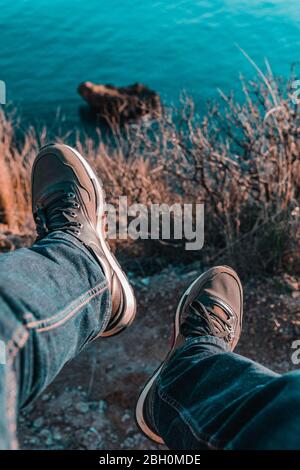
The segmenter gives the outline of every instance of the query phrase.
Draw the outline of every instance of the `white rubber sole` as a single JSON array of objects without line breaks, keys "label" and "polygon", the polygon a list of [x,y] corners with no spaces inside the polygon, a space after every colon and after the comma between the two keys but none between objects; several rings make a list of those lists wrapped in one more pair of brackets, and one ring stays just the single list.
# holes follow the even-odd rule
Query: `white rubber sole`
[{"label": "white rubber sole", "polygon": [[[214,271],[219,272],[221,268],[222,271],[232,275],[236,278],[236,274],[230,267],[224,266],[217,266],[207,271],[202,274],[191,283],[183,294],[178,304],[176,311],[174,322],[174,337],[171,349],[160,366],[154,373],[148,381],[141,392],[137,402],[135,415],[137,424],[143,433],[150,439],[156,443],[161,444],[165,444],[164,440],[149,427],[145,420],[144,413],[144,404],[148,394],[152,386],[159,375],[163,367],[175,350],[176,342],[180,332],[180,317],[181,313],[189,301],[190,296],[194,297],[195,293],[192,291],[196,287],[198,292],[201,288],[201,284],[206,282],[207,279],[213,275]],[[242,293],[242,286],[237,278],[239,285]]]},{"label": "white rubber sole", "polygon": [[103,251],[112,269],[115,273],[122,287],[124,296],[124,311],[117,324],[113,328],[102,333],[98,336],[107,337],[115,335],[119,333],[129,326],[133,322],[136,315],[136,300],[131,286],[126,275],[121,268],[115,257],[111,251],[106,241],[105,236],[103,220],[105,209],[104,191],[99,179],[86,159],[75,149],[66,145],[80,161],[84,167],[95,189],[97,200],[97,226],[96,231]]}]

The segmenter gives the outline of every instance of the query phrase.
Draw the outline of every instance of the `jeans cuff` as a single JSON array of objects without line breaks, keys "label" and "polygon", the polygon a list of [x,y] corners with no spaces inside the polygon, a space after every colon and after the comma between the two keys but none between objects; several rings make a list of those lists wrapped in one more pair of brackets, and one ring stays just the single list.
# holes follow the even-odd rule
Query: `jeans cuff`
[{"label": "jeans cuff", "polygon": [[147,410],[147,416],[154,430],[159,434],[157,431],[158,413],[158,409],[157,405],[160,401],[159,390],[163,379],[162,377],[164,373],[168,368],[173,366],[180,359],[179,356],[189,350],[196,346],[200,347],[196,354],[199,352],[204,353],[203,356],[208,356],[216,354],[225,353],[230,352],[230,347],[223,339],[213,336],[206,336],[190,337],[185,340],[183,344],[176,349],[176,351],[168,361],[164,365],[158,377],[149,397],[149,399]]},{"label": "jeans cuff", "polygon": [[76,236],[66,232],[59,230],[55,230],[57,231],[51,232],[41,239],[33,244],[41,244],[46,242],[49,240],[56,240],[66,242],[70,244],[74,247],[78,249],[93,262],[93,264],[97,265],[104,275],[104,271],[99,261],[96,260],[96,259],[89,250]]},{"label": "jeans cuff", "polygon": [[179,353],[188,349],[192,346],[197,345],[202,345],[208,347],[209,352],[229,352],[230,348],[228,344],[223,339],[213,336],[206,335],[208,336],[203,336],[193,337],[187,338],[183,344],[178,348],[175,354]]}]

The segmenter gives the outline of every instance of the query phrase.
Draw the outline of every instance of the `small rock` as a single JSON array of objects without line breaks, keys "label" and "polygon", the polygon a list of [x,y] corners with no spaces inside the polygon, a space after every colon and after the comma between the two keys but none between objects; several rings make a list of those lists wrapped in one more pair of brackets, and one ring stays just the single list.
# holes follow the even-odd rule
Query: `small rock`
[{"label": "small rock", "polygon": [[121,419],[121,420],[124,424],[124,422],[130,419],[130,416],[128,412],[125,412]]},{"label": "small rock", "polygon": [[44,422],[44,421],[43,417],[38,417],[40,418],[35,419],[33,423],[33,426],[36,428],[41,428],[43,426]]},{"label": "small rock", "polygon": [[51,436],[49,436],[46,441],[46,446],[52,446],[53,444],[53,440]]},{"label": "small rock", "polygon": [[148,286],[150,282],[150,281],[149,277],[146,277],[142,279],[141,282],[146,286]]},{"label": "small rock", "polygon": [[38,439],[36,437],[32,437],[31,439],[30,437],[30,444],[37,445],[38,443]]},{"label": "small rock", "polygon": [[89,407],[88,403],[82,402],[80,402],[75,404],[75,409],[81,413],[87,413],[89,411]]},{"label": "small rock", "polygon": [[59,431],[55,431],[53,435],[54,440],[57,440],[58,441],[62,439],[62,437]]},{"label": "small rock", "polygon": [[47,438],[51,435],[51,433],[48,429],[44,429],[40,431],[40,436]]}]

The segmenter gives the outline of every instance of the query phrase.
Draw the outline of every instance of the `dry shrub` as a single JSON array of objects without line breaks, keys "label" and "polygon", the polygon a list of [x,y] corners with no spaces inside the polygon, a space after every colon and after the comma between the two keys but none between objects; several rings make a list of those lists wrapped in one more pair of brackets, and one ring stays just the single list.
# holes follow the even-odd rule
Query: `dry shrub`
[{"label": "dry shrub", "polygon": [[76,140],[76,146],[81,153],[88,156],[90,161],[103,182],[106,193],[107,201],[112,204],[117,205],[119,196],[127,196],[128,200],[128,204],[140,203],[148,206],[153,203],[171,202],[180,199],[180,196],[172,193],[169,187],[166,183],[166,176],[163,171],[163,167],[156,164],[147,159],[139,150],[135,154],[129,155],[125,155],[121,146],[118,148],[107,148],[102,142],[96,146],[91,138],[86,137],[84,141]]},{"label": "dry shrub", "polygon": [[[289,86],[274,78],[269,68],[268,75],[262,75],[262,81],[246,83],[242,80],[244,99],[236,101],[232,95],[228,97],[221,93],[221,101],[210,106],[203,119],[195,111],[194,103],[185,96],[182,102],[182,107],[176,115],[172,112],[167,112],[151,126],[143,123],[128,131],[121,147],[127,148],[128,135],[131,146],[150,161],[162,168],[171,192],[179,193],[185,202],[204,202],[206,210],[205,231],[205,248],[202,254],[195,253],[195,257],[204,257],[210,262],[225,262],[236,265],[242,272],[261,271],[271,271],[279,268],[298,270],[300,265],[299,249],[300,161],[299,157],[300,143],[299,110],[291,98]],[[133,140],[139,144],[133,145]]]},{"label": "dry shrub", "polygon": [[[110,139],[103,140],[98,143],[90,137],[76,137],[76,147],[91,160],[103,182],[109,202],[116,204],[118,196],[127,194],[129,204],[136,202],[146,204],[184,202],[191,203],[204,202],[206,215],[205,224],[205,248],[200,252],[195,252],[194,257],[210,262],[226,262],[236,266],[245,273],[256,271],[270,271],[281,268],[299,271],[299,230],[300,150],[298,105],[293,104],[289,88],[279,80],[274,79],[269,68],[267,75],[260,73],[260,81],[246,83],[242,80],[243,99],[236,100],[221,93],[221,100],[217,103],[210,105],[203,118],[196,113],[194,103],[184,96],[180,110],[166,110],[156,121],[144,119],[137,123],[114,129]],[[11,227],[24,227],[29,213],[29,190],[28,169],[39,144],[48,140],[46,133],[38,139],[32,128],[25,132],[20,142],[14,135],[12,120],[0,114],[0,145],[1,173],[0,196],[1,222]],[[186,254],[181,246],[176,251],[177,260],[183,261]]]},{"label": "dry shrub", "polygon": [[15,118],[14,113],[7,116],[0,109],[0,215],[0,223],[3,227],[15,232],[33,229],[30,211],[30,170],[33,159],[36,154],[40,142],[33,128],[30,128],[21,134],[19,142],[16,137],[16,131],[20,123]]}]

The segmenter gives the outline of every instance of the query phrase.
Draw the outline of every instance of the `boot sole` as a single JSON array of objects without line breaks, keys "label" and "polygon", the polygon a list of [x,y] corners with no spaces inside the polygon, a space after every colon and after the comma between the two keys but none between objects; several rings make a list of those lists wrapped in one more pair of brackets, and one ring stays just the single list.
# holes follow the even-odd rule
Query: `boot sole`
[{"label": "boot sole", "polygon": [[131,286],[127,277],[107,244],[105,235],[103,222],[105,198],[103,186],[99,179],[86,159],[75,149],[66,145],[80,161],[84,167],[94,187],[97,199],[97,225],[96,230],[102,250],[105,255],[108,262],[118,279],[121,285],[123,291],[125,304],[124,311],[117,323],[113,328],[100,334],[99,337],[110,337],[118,334],[132,324],[136,315],[136,300]]},{"label": "boot sole", "polygon": [[[201,290],[201,285],[205,283],[207,279],[221,271],[232,275],[236,280],[240,288],[241,296],[241,304],[243,307],[243,290],[239,279],[234,270],[227,266],[217,266],[207,271],[194,280],[190,286],[186,289],[179,302],[176,311],[174,323],[174,337],[172,346],[161,365],[159,366],[143,388],[139,396],[137,403],[135,416],[137,424],[140,429],[145,435],[147,437],[154,442],[162,445],[165,444],[164,440],[154,431],[150,428],[145,419],[144,412],[144,404],[151,389],[155,381],[161,372],[166,363],[175,350],[175,346],[177,338],[180,332],[180,319],[181,313],[189,302],[191,298],[195,297],[195,292]],[[242,325],[242,314],[241,317],[240,332]]]}]

